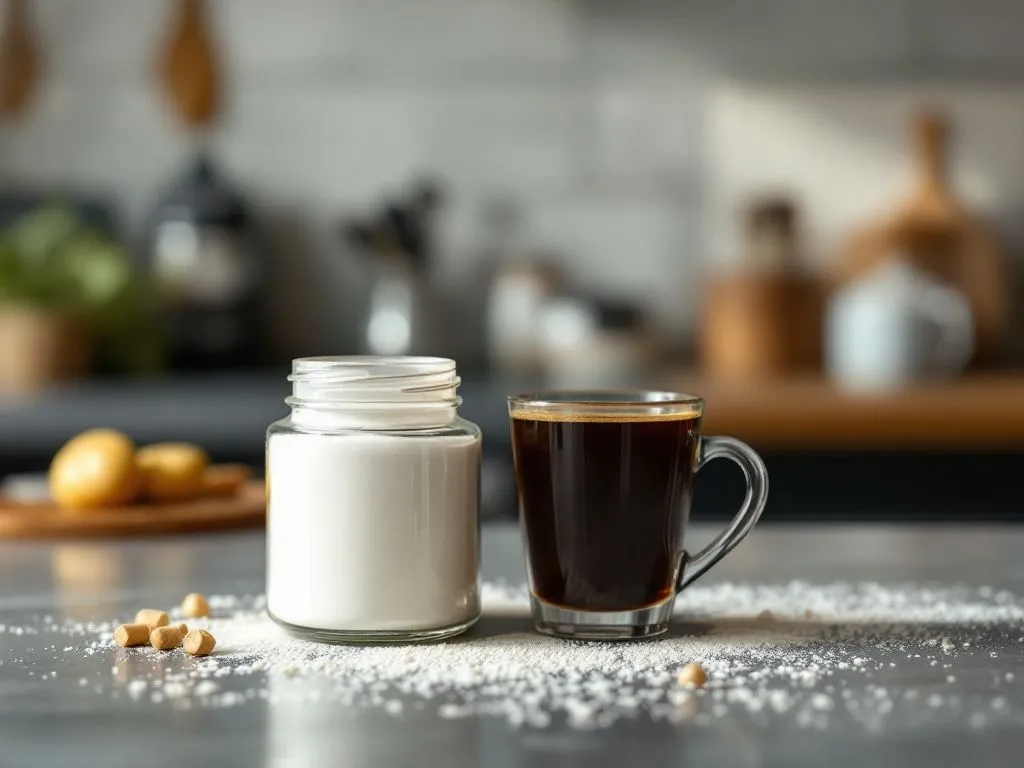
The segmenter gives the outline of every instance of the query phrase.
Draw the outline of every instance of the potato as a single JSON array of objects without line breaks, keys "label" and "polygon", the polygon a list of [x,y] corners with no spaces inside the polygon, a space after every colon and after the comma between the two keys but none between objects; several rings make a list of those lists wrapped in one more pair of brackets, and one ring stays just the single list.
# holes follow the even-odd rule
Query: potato
[{"label": "potato", "polygon": [[220,464],[209,467],[204,474],[204,496],[230,496],[238,492],[241,488],[252,475],[252,468],[242,464]]},{"label": "potato", "polygon": [[141,474],[143,491],[147,498],[156,501],[170,501],[191,499],[203,494],[204,488],[204,474],[210,463],[208,455],[203,449],[195,445],[186,443],[161,443],[143,447],[136,453],[136,461]]},{"label": "potato", "polygon": [[58,505],[68,510],[84,510],[123,505],[133,501],[139,492],[140,478],[135,459],[135,449],[131,440],[120,432],[109,429],[95,429],[84,432],[68,441],[55,455],[49,468],[49,485],[51,496]]}]

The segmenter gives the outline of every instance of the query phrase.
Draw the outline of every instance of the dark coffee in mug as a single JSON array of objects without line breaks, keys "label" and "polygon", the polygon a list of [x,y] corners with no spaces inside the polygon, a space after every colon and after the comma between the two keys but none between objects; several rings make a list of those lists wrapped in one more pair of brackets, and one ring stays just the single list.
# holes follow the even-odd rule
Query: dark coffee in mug
[{"label": "dark coffee in mug", "polygon": [[675,593],[699,443],[700,412],[679,412],[659,414],[575,414],[541,410],[522,410],[512,413],[512,437],[521,520],[527,540],[527,555],[534,595],[548,604],[577,610],[596,611],[635,610],[667,601]]}]

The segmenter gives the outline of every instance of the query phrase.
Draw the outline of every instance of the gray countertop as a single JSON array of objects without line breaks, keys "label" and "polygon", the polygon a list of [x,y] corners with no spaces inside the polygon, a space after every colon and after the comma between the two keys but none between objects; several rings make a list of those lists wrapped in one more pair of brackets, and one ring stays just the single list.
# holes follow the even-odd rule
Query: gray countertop
[{"label": "gray countertop", "polygon": [[[46,628],[43,615],[62,621],[104,620],[128,614],[141,605],[170,605],[197,588],[211,594],[251,594],[261,592],[264,570],[262,533],[115,542],[0,543],[0,650],[0,766],[175,766],[456,765],[517,766],[577,765],[884,766],[1012,765],[1024,747],[1024,702],[1023,627],[1010,623],[971,635],[972,651],[959,655],[956,683],[922,663],[881,664],[871,676],[850,675],[843,684],[858,696],[866,688],[885,687],[899,704],[880,728],[867,729],[855,719],[837,711],[822,731],[800,726],[790,714],[755,718],[733,707],[706,721],[656,722],[643,715],[597,730],[577,730],[557,718],[546,729],[514,728],[498,718],[441,719],[433,708],[409,709],[400,717],[328,702],[298,705],[255,699],[238,706],[177,711],[169,706],[110,695],[111,666],[123,680],[152,672],[153,658],[104,648],[90,656],[76,651],[92,638],[72,637]],[[811,582],[958,583],[1024,595],[1024,529],[1013,527],[760,526],[739,549],[699,583],[779,584],[797,578]],[[523,569],[517,528],[495,523],[484,531],[484,578],[522,580]],[[930,711],[925,698],[934,691],[986,701],[998,693],[1002,715],[979,727],[964,712]],[[868,644],[859,652],[869,663],[886,652]],[[918,688],[923,696],[906,702],[899,693]],[[1016,670],[1020,681],[994,683]]]}]

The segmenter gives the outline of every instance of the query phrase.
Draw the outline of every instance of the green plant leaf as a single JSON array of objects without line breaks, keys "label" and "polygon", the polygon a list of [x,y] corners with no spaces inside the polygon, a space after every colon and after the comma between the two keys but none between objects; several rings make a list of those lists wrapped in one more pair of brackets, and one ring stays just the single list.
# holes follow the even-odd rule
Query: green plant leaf
[{"label": "green plant leaf", "polygon": [[147,372],[160,370],[165,356],[157,326],[149,311],[153,305],[153,296],[147,284],[137,276],[129,255],[121,245],[104,234],[88,227],[72,209],[59,205],[47,205],[30,212],[0,234],[0,301],[77,314],[89,324],[96,339],[100,363],[116,370]]},{"label": "green plant leaf", "polygon": [[81,227],[80,217],[71,209],[62,205],[51,204],[40,207],[18,219],[4,234],[3,239],[18,255],[25,264],[38,267],[46,264],[60,245]]},{"label": "green plant leaf", "polygon": [[107,239],[93,233],[83,233],[72,236],[60,247],[58,258],[60,269],[76,286],[77,299],[85,311],[93,311],[101,308],[116,297],[129,285],[132,275],[132,270],[121,248]]}]

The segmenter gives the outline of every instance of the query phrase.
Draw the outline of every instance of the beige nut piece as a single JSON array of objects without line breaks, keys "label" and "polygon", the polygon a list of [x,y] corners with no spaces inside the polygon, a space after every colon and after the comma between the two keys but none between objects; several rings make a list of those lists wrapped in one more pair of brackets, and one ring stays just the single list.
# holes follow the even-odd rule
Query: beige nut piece
[{"label": "beige nut piece", "polygon": [[181,606],[181,611],[186,617],[193,618],[197,618],[209,616],[210,610],[208,602],[204,595],[197,593],[189,593],[183,600]]},{"label": "beige nut piece", "polygon": [[135,624],[147,624],[152,629],[169,625],[169,618],[167,612],[156,609],[140,609],[137,613],[135,619]]},{"label": "beige nut piece", "polygon": [[179,623],[175,625],[177,626],[182,637],[183,638],[187,636],[189,632],[189,629],[186,623]]},{"label": "beige nut piece", "polygon": [[154,649],[161,650],[170,650],[179,647],[182,643],[182,634],[178,625],[156,627],[150,634],[150,644]]},{"label": "beige nut piece", "polygon": [[142,623],[134,623],[132,624],[123,624],[117,627],[113,634],[114,642],[121,647],[130,647],[144,645],[149,643],[151,629],[148,624]]},{"label": "beige nut piece", "polygon": [[695,688],[701,688],[706,684],[707,678],[706,674],[702,667],[694,663],[689,663],[682,668],[678,673],[677,680],[680,685]]},{"label": "beige nut piece", "polygon": [[216,643],[215,639],[208,631],[199,629],[190,632],[184,641],[184,651],[194,656],[205,656],[211,653],[215,647]]}]

